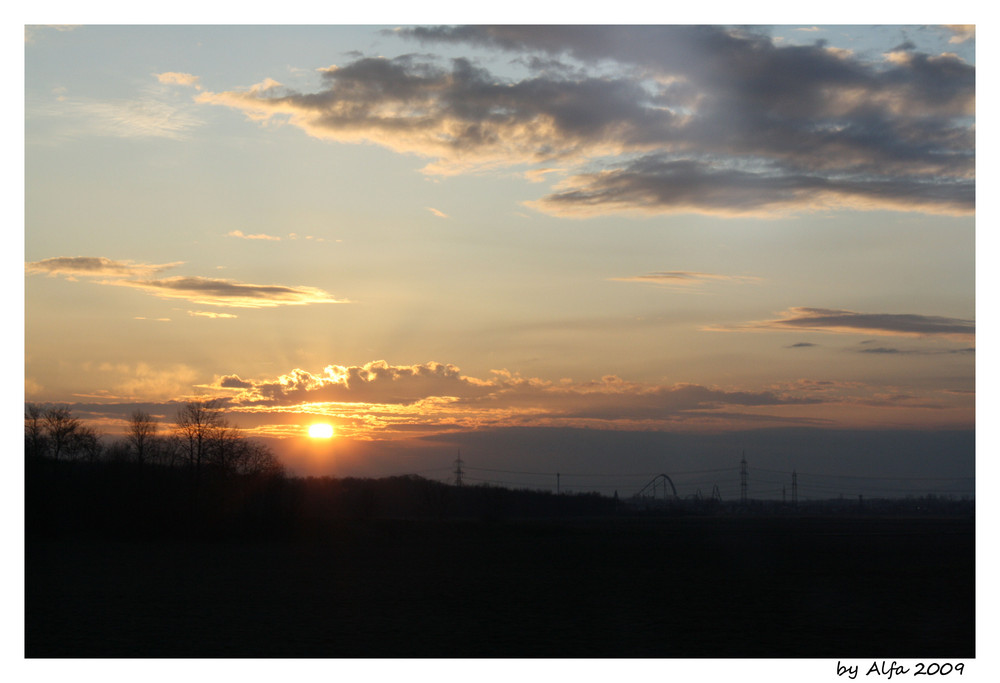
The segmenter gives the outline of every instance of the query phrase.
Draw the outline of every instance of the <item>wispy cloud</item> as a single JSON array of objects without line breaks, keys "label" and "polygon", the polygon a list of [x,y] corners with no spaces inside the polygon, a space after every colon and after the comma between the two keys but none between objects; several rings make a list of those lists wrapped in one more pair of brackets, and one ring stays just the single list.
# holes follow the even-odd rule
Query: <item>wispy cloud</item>
[{"label": "wispy cloud", "polygon": [[280,241],[281,237],[261,233],[257,234],[245,234],[239,230],[234,230],[227,233],[227,236],[234,237],[242,239],[251,240],[276,241]]},{"label": "wispy cloud", "polygon": [[878,355],[969,355],[975,353],[975,348],[968,347],[957,349],[935,349],[931,350],[923,349],[902,348],[881,346],[874,346],[854,350],[859,353]]},{"label": "wispy cloud", "polygon": [[904,351],[900,349],[892,347],[870,347],[866,348],[860,349],[857,352],[871,354],[902,354],[909,353],[909,351]]},{"label": "wispy cloud", "polygon": [[953,34],[949,40],[950,43],[963,43],[975,39],[976,33],[976,29],[975,25],[947,25],[944,27],[953,33]]},{"label": "wispy cloud", "polygon": [[103,257],[54,257],[24,264],[27,273],[44,273],[52,276],[61,275],[71,279],[77,276],[99,278],[147,277],[180,266],[184,262],[175,262],[163,264],[145,264],[127,260],[118,261]]},{"label": "wispy cloud", "polygon": [[847,310],[800,307],[795,307],[783,312],[780,317],[772,320],[756,321],[734,326],[710,328],[716,330],[792,330],[896,336],[946,336],[964,339],[974,338],[975,332],[975,321],[945,317],[911,314],[864,313]]},{"label": "wispy cloud", "polygon": [[24,30],[24,37],[25,43],[33,43],[44,31],[51,30],[59,32],[66,32],[76,30],[80,25],[74,25],[66,24],[64,25],[25,25]]},{"label": "wispy cloud", "polygon": [[431,207],[424,207],[434,215],[441,218],[449,218],[449,216],[443,212],[435,208]]},{"label": "wispy cloud", "polygon": [[160,83],[174,85],[188,86],[201,90],[200,80],[198,76],[186,73],[174,72],[166,72],[155,75]]},{"label": "wispy cloud", "polygon": [[760,281],[759,277],[708,273],[692,271],[661,271],[642,275],[628,277],[610,278],[611,281],[632,282],[684,288],[698,287],[711,282],[743,282],[750,283]]},{"label": "wispy cloud", "polygon": [[214,319],[234,319],[239,317],[233,314],[208,311],[188,311],[188,316],[199,317],[204,317]]},{"label": "wispy cloud", "polygon": [[51,125],[53,134],[61,137],[94,136],[126,138],[163,138],[175,140],[186,140],[191,131],[204,123],[196,113],[195,106],[189,101],[178,101],[160,90],[148,88],[135,99],[116,99],[104,100],[60,94],[55,100],[46,104],[38,103],[30,107],[28,122],[41,122]]},{"label": "wispy cloud", "polygon": [[139,264],[129,261],[116,261],[103,257],[56,257],[26,264],[26,272],[66,276],[70,281],[82,276],[100,279],[100,283],[139,289],[163,298],[181,299],[200,305],[245,308],[262,308],[289,305],[301,305],[321,303],[347,303],[318,288],[303,286],[268,285],[245,283],[232,280],[191,276],[177,276],[159,279],[149,277],[181,264]]},{"label": "wispy cloud", "polygon": [[974,210],[975,134],[975,68],[952,54],[934,55],[907,49],[903,58],[868,59],[818,43],[786,46],[753,31],[701,26],[470,26],[400,29],[392,34],[431,44],[461,44],[514,53],[533,75],[507,80],[461,57],[446,64],[428,55],[360,59],[318,70],[322,81],[316,91],[302,94],[270,79],[248,89],[199,93],[197,101],[239,109],[256,121],[285,121],[316,137],[344,142],[370,142],[430,159],[427,172],[449,173],[500,166],[525,165],[547,170],[555,162],[569,173],[552,193],[528,205],[556,215],[584,217],[608,212],[701,213],[724,215],[782,214],[828,208],[881,209],[967,215]]},{"label": "wispy cloud", "polygon": [[99,373],[107,388],[99,391],[106,392],[105,399],[133,400],[164,400],[173,399],[188,392],[198,375],[193,368],[185,364],[176,364],[161,366],[149,362],[125,363],[101,362],[85,369],[89,372]]}]

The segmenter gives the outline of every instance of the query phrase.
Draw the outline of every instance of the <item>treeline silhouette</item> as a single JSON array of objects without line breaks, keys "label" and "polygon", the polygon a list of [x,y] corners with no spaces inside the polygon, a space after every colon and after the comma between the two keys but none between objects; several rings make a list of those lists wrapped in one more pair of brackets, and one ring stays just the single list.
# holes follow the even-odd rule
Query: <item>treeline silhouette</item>
[{"label": "treeline silhouette", "polygon": [[929,496],[901,499],[829,499],[788,504],[776,501],[664,500],[609,497],[595,493],[559,493],[484,484],[457,486],[412,475],[378,478],[290,477],[273,452],[264,444],[246,436],[228,421],[220,403],[213,401],[184,403],[171,425],[163,425],[141,410],[132,411],[124,437],[106,442],[63,406],[25,405],[25,500],[26,530],[29,539],[80,534],[122,538],[284,538],[315,535],[345,520],[404,519],[430,520],[457,519],[491,522],[512,519],[534,519],[708,515],[974,515],[974,501]]},{"label": "treeline silhouette", "polygon": [[25,405],[25,500],[26,532],[29,539],[83,534],[131,539],[250,537],[276,538],[313,535],[342,520],[399,519],[472,519],[488,522],[509,518],[604,516],[614,512],[619,501],[595,493],[557,494],[543,491],[507,489],[488,485],[454,486],[413,475],[379,478],[290,477],[268,446],[244,435],[226,419],[219,403],[210,401],[185,403],[167,431],[147,413],[137,410],[131,414],[126,436],[106,444],[64,406]]},{"label": "treeline silhouette", "polygon": [[125,437],[105,445],[95,430],[74,417],[67,406],[42,406],[32,403],[25,405],[25,455],[29,462],[42,460],[128,463],[158,465],[169,467],[186,466],[197,475],[210,471],[241,475],[281,475],[284,469],[274,454],[263,443],[246,437],[226,419],[220,402],[215,399],[201,402],[188,402],[178,410],[172,430],[160,434],[160,424],[147,412],[137,409],[130,414]]}]

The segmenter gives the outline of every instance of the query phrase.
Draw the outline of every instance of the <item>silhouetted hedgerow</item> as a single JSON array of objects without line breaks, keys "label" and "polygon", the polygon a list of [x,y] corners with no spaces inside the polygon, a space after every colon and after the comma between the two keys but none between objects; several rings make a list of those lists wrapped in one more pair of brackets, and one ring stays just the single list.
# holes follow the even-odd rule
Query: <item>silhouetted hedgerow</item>
[{"label": "silhouetted hedgerow", "polygon": [[124,538],[199,537],[280,537],[308,534],[331,523],[353,520],[390,519],[469,519],[487,522],[524,518],[599,517],[615,513],[615,500],[594,494],[557,495],[553,493],[482,486],[457,487],[411,475],[381,479],[319,477],[291,478],[279,473],[235,474],[210,465],[197,474],[192,468],[110,461],[87,462],[38,458],[26,463],[26,529],[29,536],[97,535]]}]

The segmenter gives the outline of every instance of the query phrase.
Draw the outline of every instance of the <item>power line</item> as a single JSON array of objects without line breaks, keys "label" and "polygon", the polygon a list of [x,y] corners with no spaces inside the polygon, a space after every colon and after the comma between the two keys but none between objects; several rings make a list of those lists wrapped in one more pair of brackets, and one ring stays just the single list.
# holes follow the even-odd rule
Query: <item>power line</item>
[{"label": "power line", "polygon": [[[512,474],[521,474],[547,476],[555,476],[600,477],[650,477],[657,476],[660,472],[632,473],[577,473],[537,471],[516,471],[474,467],[466,466],[465,470]],[[731,467],[729,468],[721,468],[701,470],[693,470],[672,472],[673,476],[696,474],[703,474],[723,472],[735,472],[736,468]]]},{"label": "power line", "polygon": [[[807,478],[803,483],[798,480],[798,470],[782,471],[755,467],[755,472],[766,475],[754,477],[759,486],[754,490],[755,498],[766,499],[773,497],[786,501],[788,489],[787,482],[791,481],[791,501],[796,504],[804,491],[803,499],[811,499],[824,495],[853,493],[860,491],[867,496],[877,496],[886,494],[929,495],[969,495],[975,493],[963,484],[975,481],[975,477],[894,477],[890,476],[819,474],[801,473]],[[593,492],[620,490],[625,480],[632,478],[656,477],[662,474],[627,472],[571,472],[536,470],[513,470],[468,466],[459,453],[452,472],[454,484],[461,486],[464,481],[516,488],[542,490],[553,490],[552,482],[556,491]],[[739,467],[715,468],[670,472],[686,488],[713,486],[713,494],[733,499],[738,495],[742,504],[749,503],[749,468],[744,450]],[[525,481],[503,476],[493,478],[491,475],[513,475],[537,479]],[[919,482],[935,482],[933,489],[924,489]],[[731,477],[708,477],[727,472]],[[436,468],[424,472],[441,471],[445,468]],[[892,482],[895,486],[887,486],[882,483]],[[563,481],[563,477],[572,478],[570,482]],[[548,483],[536,478],[548,478]],[[600,481],[614,479],[614,483]],[[481,476],[468,476],[469,472]]]},{"label": "power line", "polygon": [[[913,481],[927,480],[928,481],[953,480],[975,480],[975,476],[949,477],[920,477],[886,476],[855,475],[841,474],[830,474],[808,473],[799,472],[799,474],[812,477],[846,478],[857,479],[891,480],[896,481],[902,480]],[[791,474],[788,472],[771,470],[764,468],[755,467],[755,472],[767,472],[775,474]]]},{"label": "power line", "polygon": [[519,471],[472,467],[466,467],[467,470],[511,474],[517,474],[547,476],[580,476],[603,477],[637,477],[654,476],[654,474],[648,473],[639,473],[641,474],[627,473],[606,474],[600,473],[576,473],[536,471]]}]

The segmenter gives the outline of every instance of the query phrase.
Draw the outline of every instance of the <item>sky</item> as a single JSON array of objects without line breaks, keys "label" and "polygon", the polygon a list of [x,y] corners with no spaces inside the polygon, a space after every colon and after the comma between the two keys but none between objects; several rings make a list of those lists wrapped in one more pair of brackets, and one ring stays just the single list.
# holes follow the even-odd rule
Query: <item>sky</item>
[{"label": "sky", "polygon": [[[555,472],[568,490],[631,491],[657,472],[675,473],[686,495],[707,491],[747,453],[762,495],[778,495],[791,470],[814,474],[812,496],[868,490],[972,492],[976,409],[975,28],[948,25],[606,26],[120,25],[27,26],[24,41],[24,400],[66,405],[112,439],[137,405],[168,426],[184,401],[220,398],[232,422],[270,444],[296,474],[373,475],[416,472],[446,480],[460,452],[469,481],[552,487]],[[316,421],[333,425],[333,440],[308,439],[305,430]]]}]

